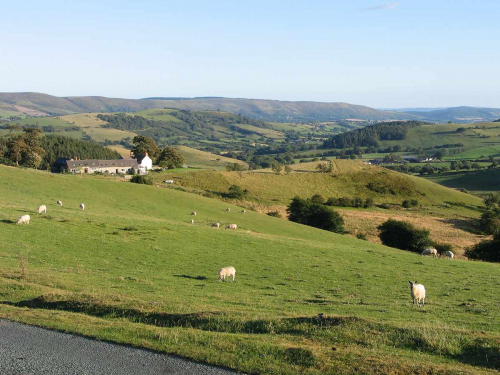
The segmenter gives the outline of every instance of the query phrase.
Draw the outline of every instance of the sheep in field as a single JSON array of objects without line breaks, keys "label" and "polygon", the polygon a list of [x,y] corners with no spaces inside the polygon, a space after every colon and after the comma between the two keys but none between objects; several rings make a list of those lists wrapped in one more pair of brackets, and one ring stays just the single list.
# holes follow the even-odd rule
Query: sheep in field
[{"label": "sheep in field", "polygon": [[245,212],[246,214],[246,210],[242,210],[243,215]]},{"label": "sheep in field", "polygon": [[197,215],[196,211],[193,211],[191,214],[191,215],[196,216]]},{"label": "sheep in field", "polygon": [[446,253],[445,254],[448,259],[453,260],[454,258],[454,253],[451,251],[446,251]]},{"label": "sheep in field", "polygon": [[39,215],[41,213],[47,213],[47,209],[46,205],[42,205],[38,207],[38,211]]},{"label": "sheep in field", "polygon": [[433,247],[428,247],[430,248],[426,248],[421,254],[422,256],[429,255],[433,255],[433,256],[435,259],[438,255],[437,250]]},{"label": "sheep in field", "polygon": [[22,216],[18,219],[17,224],[29,224],[30,222],[30,215],[24,215]]},{"label": "sheep in field", "polygon": [[194,220],[192,219],[190,220],[191,224],[194,224]]},{"label": "sheep in field", "polygon": [[80,205],[79,206],[82,211],[86,210],[85,209],[85,204],[84,203],[80,203]]},{"label": "sheep in field", "polygon": [[417,306],[420,307],[420,303],[423,307],[425,304],[425,296],[426,294],[424,285],[420,284],[419,285],[416,281],[414,282],[409,281],[410,285],[410,292],[413,302],[414,305],[416,300]]},{"label": "sheep in field", "polygon": [[227,208],[226,211],[229,212],[230,210],[230,208]]},{"label": "sheep in field", "polygon": [[59,200],[55,203],[57,203],[57,205],[62,207],[63,205],[61,201]]},{"label": "sheep in field", "polygon": [[218,274],[219,276],[219,281],[225,281],[228,276],[229,278],[231,275],[234,282],[235,278],[235,274],[236,272],[234,267],[225,267],[220,269]]},{"label": "sheep in field", "polygon": [[226,229],[235,230],[237,229],[237,225],[235,224],[229,224],[226,228]]},{"label": "sheep in field", "polygon": [[215,221],[212,225],[212,227],[220,228],[220,223],[216,222]]}]

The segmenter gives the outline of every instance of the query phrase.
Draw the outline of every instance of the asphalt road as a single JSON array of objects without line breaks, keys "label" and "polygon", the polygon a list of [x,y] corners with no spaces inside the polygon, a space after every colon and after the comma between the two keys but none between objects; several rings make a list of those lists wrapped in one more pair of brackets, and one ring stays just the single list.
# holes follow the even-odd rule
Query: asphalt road
[{"label": "asphalt road", "polygon": [[236,374],[232,371],[194,362],[177,357],[85,338],[4,320],[0,320],[0,375],[11,375],[46,374],[57,375],[86,374],[135,375],[164,374],[195,375],[199,374],[216,375]]}]

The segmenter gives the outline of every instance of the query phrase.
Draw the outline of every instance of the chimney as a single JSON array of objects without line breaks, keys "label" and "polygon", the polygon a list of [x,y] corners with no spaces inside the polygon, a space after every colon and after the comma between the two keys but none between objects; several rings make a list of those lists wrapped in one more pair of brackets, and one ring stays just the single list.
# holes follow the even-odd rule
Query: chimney
[{"label": "chimney", "polygon": [[148,153],[146,151],[145,156],[148,156]]}]

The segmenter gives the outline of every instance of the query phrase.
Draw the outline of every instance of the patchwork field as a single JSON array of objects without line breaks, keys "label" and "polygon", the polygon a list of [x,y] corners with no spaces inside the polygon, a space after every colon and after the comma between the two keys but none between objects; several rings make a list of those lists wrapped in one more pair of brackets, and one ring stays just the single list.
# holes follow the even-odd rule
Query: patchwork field
[{"label": "patchwork field", "polygon": [[[499,265],[480,262],[424,258],[418,255],[295,224],[254,212],[240,213],[238,207],[213,199],[174,190],[107,180],[91,176],[57,175],[0,166],[0,240],[4,245],[0,250],[0,317],[177,354],[250,373],[281,374],[346,374],[357,373],[376,374],[431,373],[454,374],[496,373],[500,366]],[[417,280],[427,287],[426,308],[412,307],[407,279]],[[217,272],[220,267],[229,265],[236,267],[236,282],[217,282]],[[213,221],[238,224],[238,230],[232,231],[210,228]],[[33,216],[30,225],[14,225],[16,219],[25,212]],[[48,205],[48,215],[35,214],[36,207],[42,203]],[[197,211],[194,224],[189,223],[193,209]],[[87,204],[85,212],[77,209],[80,202]],[[63,201],[64,207],[54,205],[57,198]]]}]

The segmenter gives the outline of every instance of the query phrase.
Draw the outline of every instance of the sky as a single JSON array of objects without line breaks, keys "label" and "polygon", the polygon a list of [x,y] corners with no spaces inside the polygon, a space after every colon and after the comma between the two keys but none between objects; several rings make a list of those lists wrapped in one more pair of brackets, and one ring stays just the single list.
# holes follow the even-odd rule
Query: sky
[{"label": "sky", "polygon": [[123,98],[212,96],[353,103],[379,108],[470,106],[500,107],[500,0],[494,0],[225,0],[158,0],[12,1],[2,0],[0,10],[0,92],[40,92],[58,96],[96,95]]}]

